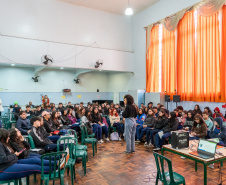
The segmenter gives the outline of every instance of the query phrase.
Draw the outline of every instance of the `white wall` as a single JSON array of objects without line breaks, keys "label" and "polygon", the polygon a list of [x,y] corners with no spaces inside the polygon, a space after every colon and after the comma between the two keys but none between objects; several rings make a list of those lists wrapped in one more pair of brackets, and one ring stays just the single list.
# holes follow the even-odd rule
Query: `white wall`
[{"label": "white wall", "polygon": [[7,67],[0,67],[0,90],[2,87],[4,92],[62,92],[62,89],[70,88],[73,92],[97,92],[97,88],[102,92],[109,92],[108,85],[108,80],[109,74],[106,72],[91,72],[79,75],[80,84],[76,84],[74,81],[75,75],[75,71],[69,70],[63,70],[45,69],[39,72],[39,81],[40,82],[36,83],[31,79],[34,75],[34,69],[32,68]]},{"label": "white wall", "polygon": [[[55,61],[54,66],[59,66],[81,68],[92,68],[94,62],[101,58],[104,62],[103,69],[107,70],[124,71],[132,71],[131,34],[131,21],[130,17],[108,13],[87,8],[56,0],[0,0],[0,33],[3,35],[8,35],[13,37],[0,36],[0,55],[6,56],[17,63],[41,65],[41,56],[48,54],[52,56]],[[10,62],[0,56],[0,62]],[[83,52],[75,58],[74,55]],[[61,62],[64,58],[69,60]],[[93,46],[86,49],[86,46]]]}]

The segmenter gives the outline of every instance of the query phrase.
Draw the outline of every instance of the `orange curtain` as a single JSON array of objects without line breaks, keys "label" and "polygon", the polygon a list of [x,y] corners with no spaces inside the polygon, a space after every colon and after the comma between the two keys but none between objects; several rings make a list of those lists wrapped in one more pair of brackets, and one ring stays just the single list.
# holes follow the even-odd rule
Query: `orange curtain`
[{"label": "orange curtain", "polygon": [[225,4],[222,8],[222,57],[220,67],[221,70],[220,83],[221,81],[220,86],[221,100],[222,102],[226,102],[226,6]]},{"label": "orange curtain", "polygon": [[162,28],[162,68],[161,91],[167,93],[165,94],[170,95],[171,100],[172,100],[174,93],[175,95],[176,85],[176,68],[175,49],[175,31],[169,32],[171,31],[166,30],[164,26]]},{"label": "orange curtain", "polygon": [[150,34],[151,34],[150,40],[151,38],[150,45],[150,46],[147,51],[146,56],[146,92],[159,92],[159,25],[153,27]]},{"label": "orange curtain", "polygon": [[181,100],[184,101],[191,101],[193,96],[193,92],[194,86],[193,88],[194,80],[194,74],[195,54],[195,29],[194,14],[194,10],[186,13],[183,18],[180,21],[177,28],[177,81],[177,94],[181,96]]},{"label": "orange curtain", "polygon": [[194,92],[192,100],[195,101],[208,101],[215,102],[213,101],[220,102],[220,40],[219,21],[218,17],[220,13],[215,13],[217,14],[207,17],[205,17],[198,14],[197,23],[197,51],[195,64],[194,69],[194,87],[193,92]]}]

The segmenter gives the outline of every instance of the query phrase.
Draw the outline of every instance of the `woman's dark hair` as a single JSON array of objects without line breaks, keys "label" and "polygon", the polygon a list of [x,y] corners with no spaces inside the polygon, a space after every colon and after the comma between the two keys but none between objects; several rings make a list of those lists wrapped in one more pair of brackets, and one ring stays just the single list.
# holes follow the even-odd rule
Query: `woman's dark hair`
[{"label": "woman's dark hair", "polygon": [[187,113],[188,116],[188,113],[191,113],[193,119],[194,115],[192,110],[189,110]]},{"label": "woman's dark hair", "polygon": [[200,123],[199,122],[200,125],[205,124],[206,124],[203,119],[201,115],[200,114],[196,114],[194,117],[194,123],[193,126],[196,127],[197,127],[198,124],[195,120],[195,119],[199,119]]},{"label": "woman's dark hair", "polygon": [[19,141],[17,134],[17,130],[14,128],[13,128],[9,130],[10,136],[10,140],[14,142],[19,143],[20,139]]},{"label": "woman's dark hair", "polygon": [[[143,114],[144,114],[144,109],[143,108],[139,108],[138,114],[140,115],[139,116]],[[141,114],[139,113],[140,111],[141,109],[142,113]]]},{"label": "woman's dark hair", "polygon": [[53,111],[51,115],[51,119],[54,120],[56,119],[55,116],[57,113],[56,111]]},{"label": "woman's dark hair", "polygon": [[171,119],[170,117],[171,122],[175,121],[176,119],[176,113],[174,112],[170,112]]},{"label": "woman's dark hair", "polygon": [[0,128],[0,142],[2,142],[2,143],[7,145],[7,140],[10,135],[9,131],[3,128]]},{"label": "woman's dark hair", "polygon": [[[94,107],[92,113],[93,115],[98,114],[99,116],[99,112],[98,107]],[[95,111],[96,108],[98,111],[97,113],[93,112]]]},{"label": "woman's dark hair", "polygon": [[88,113],[91,112],[89,109],[86,109],[85,114],[85,115],[88,119]]},{"label": "woman's dark hair", "polygon": [[[200,106],[197,104],[196,103],[195,107],[197,106],[198,109],[197,110],[200,110]],[[193,109],[196,110],[195,108]]]},{"label": "woman's dark hair", "polygon": [[159,115],[157,119],[158,120],[163,118],[167,118],[168,116],[166,112],[162,109],[158,112],[161,112],[165,115],[161,116]]},{"label": "woman's dark hair", "polygon": [[209,107],[205,107],[204,109],[207,109],[208,113],[212,115],[212,112]]},{"label": "woman's dark hair", "polygon": [[[153,109],[149,109],[148,108],[147,116],[151,116],[154,116],[155,114],[153,110]],[[153,114],[149,115],[149,111],[151,110],[153,112],[151,113]]]},{"label": "woman's dark hair", "polygon": [[70,112],[70,111],[74,109],[68,108],[67,113],[68,116]]},{"label": "woman's dark hair", "polygon": [[67,115],[67,109],[65,109],[63,110],[61,110],[61,116],[65,116],[64,113],[65,110],[66,112]]},{"label": "woman's dark hair", "polygon": [[127,104],[130,105],[132,105],[134,102],[134,98],[130,95],[128,94],[124,96],[124,100],[125,98],[127,100]]}]

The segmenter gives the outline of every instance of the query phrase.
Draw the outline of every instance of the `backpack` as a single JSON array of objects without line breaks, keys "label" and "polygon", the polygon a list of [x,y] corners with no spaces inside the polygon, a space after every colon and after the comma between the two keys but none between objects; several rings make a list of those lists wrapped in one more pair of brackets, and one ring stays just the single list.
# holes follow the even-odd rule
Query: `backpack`
[{"label": "backpack", "polygon": [[118,141],[119,140],[119,136],[118,132],[114,132],[110,134],[110,140],[114,141]]}]

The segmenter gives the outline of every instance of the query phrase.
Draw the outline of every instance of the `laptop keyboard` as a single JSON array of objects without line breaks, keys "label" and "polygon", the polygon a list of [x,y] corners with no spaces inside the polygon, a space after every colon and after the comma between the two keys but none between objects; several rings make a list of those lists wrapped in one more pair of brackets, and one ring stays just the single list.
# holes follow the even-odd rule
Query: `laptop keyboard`
[{"label": "laptop keyboard", "polygon": [[212,156],[211,156],[203,154],[198,153],[199,157],[205,158],[205,159],[214,157]]}]

